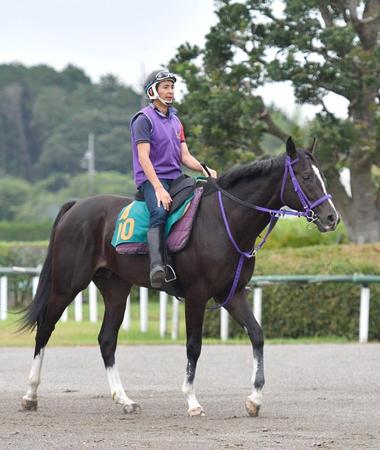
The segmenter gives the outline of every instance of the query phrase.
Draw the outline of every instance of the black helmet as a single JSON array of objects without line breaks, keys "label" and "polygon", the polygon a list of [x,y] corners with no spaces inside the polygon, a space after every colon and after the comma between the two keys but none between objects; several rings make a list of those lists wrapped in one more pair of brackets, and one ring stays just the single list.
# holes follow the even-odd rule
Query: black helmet
[{"label": "black helmet", "polygon": [[159,98],[159,96],[156,87],[159,82],[166,80],[170,80],[175,83],[177,80],[175,75],[167,71],[163,70],[155,70],[149,74],[145,81],[144,86],[144,91],[150,100],[154,100]]}]

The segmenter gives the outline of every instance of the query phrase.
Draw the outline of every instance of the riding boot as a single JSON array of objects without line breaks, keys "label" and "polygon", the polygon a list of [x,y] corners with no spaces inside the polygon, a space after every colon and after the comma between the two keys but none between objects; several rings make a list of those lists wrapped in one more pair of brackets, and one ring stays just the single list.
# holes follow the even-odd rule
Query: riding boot
[{"label": "riding boot", "polygon": [[152,228],[148,230],[148,241],[150,260],[150,281],[153,288],[160,288],[165,280],[165,269],[164,246],[164,227],[159,227],[157,228]]}]

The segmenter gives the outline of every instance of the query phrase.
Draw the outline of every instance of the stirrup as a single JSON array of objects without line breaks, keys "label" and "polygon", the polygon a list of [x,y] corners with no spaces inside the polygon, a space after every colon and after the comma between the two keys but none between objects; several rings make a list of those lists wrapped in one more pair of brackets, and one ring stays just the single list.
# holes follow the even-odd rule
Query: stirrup
[{"label": "stirrup", "polygon": [[[165,269],[165,283],[169,283],[175,281],[177,279],[175,270],[174,269],[170,264],[166,264]],[[169,268],[171,272],[172,278],[167,279],[167,268]]]}]

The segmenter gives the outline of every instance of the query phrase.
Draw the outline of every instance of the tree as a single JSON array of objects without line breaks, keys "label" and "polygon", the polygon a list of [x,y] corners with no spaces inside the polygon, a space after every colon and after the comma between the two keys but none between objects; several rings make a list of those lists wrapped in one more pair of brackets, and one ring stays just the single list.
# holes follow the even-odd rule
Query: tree
[{"label": "tree", "polygon": [[1,177],[0,182],[0,220],[13,220],[17,216],[19,207],[26,201],[28,200],[28,196],[31,188],[30,184],[23,180],[18,178],[7,176],[9,177]]},{"label": "tree", "polygon": [[140,96],[130,88],[123,85],[115,76],[107,75],[94,85],[81,69],[69,64],[61,73],[43,64],[29,68],[19,64],[0,65],[0,173],[18,176],[34,181],[48,176],[52,173],[82,173],[83,169],[80,164],[87,147],[89,132],[95,133],[96,170],[116,170],[124,174],[132,170],[129,125],[130,117],[140,108]]},{"label": "tree", "polygon": [[[380,188],[375,176],[380,166],[380,45],[379,41],[380,19],[380,0],[351,1],[287,0],[280,12],[277,7],[279,3],[272,0],[248,0],[239,3],[228,0],[218,0],[216,4],[217,23],[206,36],[206,43],[204,49],[188,44],[182,44],[169,66],[183,77],[188,89],[181,107],[188,129],[210,157],[225,163],[229,161],[244,161],[262,153],[261,143],[265,132],[284,140],[287,134],[276,123],[260,97],[255,94],[255,89],[268,81],[290,81],[293,85],[297,101],[321,106],[321,111],[310,128],[319,138],[319,158],[328,177],[328,185],[345,223],[351,240],[358,243],[380,241]],[[348,119],[337,118],[326,106],[326,97],[330,92],[343,97],[348,101]],[[347,194],[340,181],[339,171],[344,167],[350,168],[352,195]]]},{"label": "tree", "polygon": [[2,166],[9,169],[8,173],[15,174],[19,174],[28,180],[32,179],[32,155],[30,142],[28,140],[28,130],[24,118],[28,113],[26,105],[28,95],[21,85],[17,84],[10,84],[4,88],[0,93],[0,151],[1,149],[0,160]]}]

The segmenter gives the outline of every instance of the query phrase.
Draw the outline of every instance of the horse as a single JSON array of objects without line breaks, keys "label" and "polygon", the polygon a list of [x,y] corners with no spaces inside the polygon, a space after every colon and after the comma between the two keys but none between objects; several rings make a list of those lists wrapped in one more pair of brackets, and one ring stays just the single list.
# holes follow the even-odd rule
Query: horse
[{"label": "horse", "polygon": [[[314,156],[314,143],[307,149],[298,149],[290,137],[286,144],[286,153],[272,159],[257,161],[231,169],[215,180],[207,182],[214,187],[201,200],[188,244],[182,251],[171,255],[185,300],[186,342],[187,362],[182,390],[186,399],[190,416],[203,416],[206,412],[197,399],[194,386],[197,362],[201,352],[203,320],[207,301],[213,297],[243,328],[250,338],[253,354],[252,392],[244,401],[249,416],[257,416],[261,405],[264,382],[263,348],[264,342],[262,329],[256,320],[246,296],[246,289],[254,270],[256,249],[250,252],[258,236],[275,216],[280,214],[284,205],[292,208],[293,213],[305,217],[316,224],[320,232],[334,231],[339,221],[339,215],[326,191],[323,175]],[[63,205],[53,225],[46,258],[42,268],[36,295],[23,314],[24,329],[36,329],[34,356],[28,382],[27,392],[22,399],[22,407],[27,410],[37,410],[37,394],[45,348],[59,318],[75,297],[93,281],[103,296],[105,311],[98,339],[112,398],[126,414],[140,412],[140,406],[126,395],[115,361],[118,332],[122,322],[128,295],[133,285],[150,287],[148,255],[119,255],[110,244],[116,218],[123,207],[132,200],[122,196],[101,195],[67,203]],[[239,274],[233,272],[240,265]],[[241,264],[241,253],[245,254]]]}]

